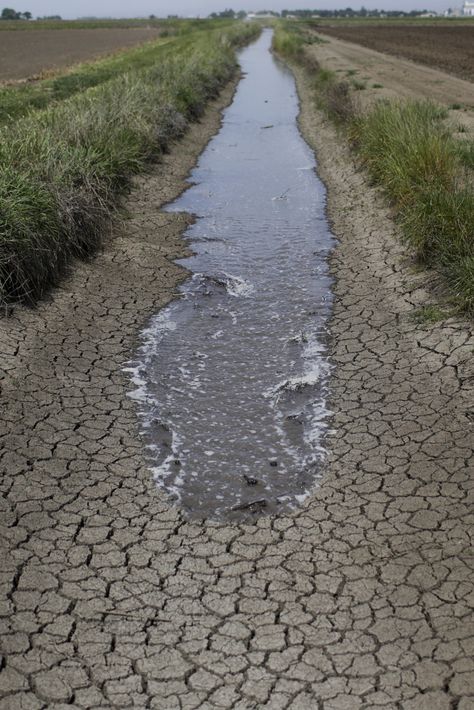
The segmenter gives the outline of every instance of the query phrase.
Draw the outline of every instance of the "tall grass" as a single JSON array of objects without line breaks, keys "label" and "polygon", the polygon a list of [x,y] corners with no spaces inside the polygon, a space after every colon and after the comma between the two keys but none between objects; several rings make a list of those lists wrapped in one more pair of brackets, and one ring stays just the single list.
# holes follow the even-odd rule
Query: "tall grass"
[{"label": "tall grass", "polygon": [[447,111],[427,101],[380,102],[365,116],[358,119],[351,128],[356,147],[374,179],[383,186],[394,207],[402,228],[405,239],[414,250],[420,261],[443,272],[459,303],[468,310],[474,310],[474,196],[471,176],[464,172],[458,144],[443,121]]},{"label": "tall grass", "polygon": [[[160,28],[160,38],[125,51],[120,51],[100,60],[78,64],[58,74],[33,81],[23,82],[14,82],[9,85],[0,86],[0,123],[15,120],[34,110],[43,109],[52,104],[66,99],[80,92],[103,83],[126,72],[150,67],[168,56],[191,51],[198,32],[208,32],[212,24],[208,21],[186,21],[163,21],[164,26]],[[232,32],[232,21],[221,21],[218,25],[221,31]]]},{"label": "tall grass", "polygon": [[173,140],[185,131],[188,123],[201,115],[206,104],[233,75],[236,69],[234,47],[248,40],[259,31],[255,26],[235,24],[231,28],[199,34],[185,53],[168,56],[152,67],[126,73],[47,109],[38,112],[0,130],[0,302],[15,300],[34,300],[59,279],[69,259],[91,253],[101,241],[104,223],[114,214],[119,196],[127,187],[132,176],[146,169],[147,163],[158,158]]},{"label": "tall grass", "polygon": [[[333,121],[345,127],[347,137],[367,168],[373,180],[383,187],[401,227],[404,239],[411,247],[420,262],[443,273],[457,304],[467,311],[474,312],[474,196],[473,185],[474,149],[471,143],[458,143],[444,121],[448,111],[428,101],[378,101],[372,109],[363,114],[355,109],[349,84],[337,81],[336,75],[321,68],[311,74],[317,97],[317,103]],[[287,56],[308,68],[307,61],[298,54],[290,52]]]}]

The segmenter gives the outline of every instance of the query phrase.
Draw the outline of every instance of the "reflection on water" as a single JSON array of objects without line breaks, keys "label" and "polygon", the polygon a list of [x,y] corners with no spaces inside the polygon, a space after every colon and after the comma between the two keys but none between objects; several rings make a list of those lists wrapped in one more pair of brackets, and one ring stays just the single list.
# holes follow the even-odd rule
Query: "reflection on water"
[{"label": "reflection on water", "polygon": [[190,516],[251,520],[262,514],[287,511],[305,498],[318,477],[323,453],[320,444],[327,414],[325,404],[328,370],[324,344],[326,320],[332,303],[326,257],[333,243],[325,217],[325,189],[314,172],[315,158],[297,130],[298,103],[293,76],[270,55],[271,32],[266,30],[258,41],[239,54],[244,75],[231,106],[225,112],[222,129],[205,150],[192,174],[193,186],[167,209],[195,213],[199,218],[186,232],[195,255],[180,261],[193,274],[180,289],[182,296],[153,318],[143,335],[143,344],[131,369],[137,389],[132,395],[140,401],[144,434],[157,482]]}]

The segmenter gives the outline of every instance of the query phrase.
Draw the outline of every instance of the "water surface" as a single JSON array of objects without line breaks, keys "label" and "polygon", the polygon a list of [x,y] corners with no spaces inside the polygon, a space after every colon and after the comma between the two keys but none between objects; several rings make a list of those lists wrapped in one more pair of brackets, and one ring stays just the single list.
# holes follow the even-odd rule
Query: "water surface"
[{"label": "water surface", "polygon": [[266,30],[257,42],[239,53],[243,74],[232,105],[225,111],[222,128],[207,147],[191,177],[192,187],[166,209],[194,213],[198,220],[186,231],[194,256],[178,261],[190,271],[190,278],[180,288],[180,297],[153,318],[142,336],[144,341],[133,367],[146,443],[156,481],[191,517],[252,519],[262,514],[286,511],[303,501],[319,477],[323,455],[321,444],[327,418],[325,399],[329,366],[325,354],[325,326],[331,303],[327,255],[333,244],[325,214],[325,189],[315,173],[315,158],[297,129],[298,101],[293,76],[270,54],[271,32]]}]

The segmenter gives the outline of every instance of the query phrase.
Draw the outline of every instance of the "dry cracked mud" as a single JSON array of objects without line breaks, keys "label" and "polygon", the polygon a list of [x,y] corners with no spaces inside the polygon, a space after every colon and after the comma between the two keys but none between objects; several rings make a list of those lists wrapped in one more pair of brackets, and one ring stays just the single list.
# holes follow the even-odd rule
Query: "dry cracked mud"
[{"label": "dry cracked mud", "polygon": [[375,708],[417,710],[467,710],[474,705],[474,581],[472,572],[473,334],[466,322],[452,318],[425,328],[410,316],[431,298],[424,275],[412,273],[384,203],[354,167],[341,139],[314,114],[301,76],[302,130],[317,151],[321,174],[329,190],[328,211],[340,242],[332,258],[336,295],[332,325],[332,405],[334,417],[325,479],[305,505],[291,516],[263,517],[254,525],[186,522],[155,487],[144,460],[134,405],[125,395],[129,385],[122,368],[147,317],[170,299],[183,272],[169,260],[184,253],[180,235],[189,218],[160,212],[160,206],[180,192],[185,175],[219,122],[219,107],[229,100],[231,88],[152,174],[139,181],[129,201],[130,221],[96,260],[77,266],[69,280],[36,310],[19,309],[0,321],[3,492],[0,710],[28,710],[75,708],[235,709],[352,710]]}]

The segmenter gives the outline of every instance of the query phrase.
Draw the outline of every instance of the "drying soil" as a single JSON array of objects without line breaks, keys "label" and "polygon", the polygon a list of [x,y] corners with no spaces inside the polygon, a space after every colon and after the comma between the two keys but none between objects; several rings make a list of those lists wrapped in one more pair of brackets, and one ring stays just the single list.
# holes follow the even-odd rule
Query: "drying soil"
[{"label": "drying soil", "polygon": [[252,525],[188,521],[157,491],[144,459],[135,409],[125,393],[130,386],[121,368],[134,349],[139,330],[149,316],[169,300],[183,272],[169,260],[184,253],[179,235],[190,218],[159,211],[182,189],[184,177],[219,124],[218,108],[231,98],[229,90],[154,173],[138,181],[128,205],[131,217],[126,227],[91,264],[80,264],[63,287],[33,312],[19,308],[0,322],[1,379],[2,567],[0,710],[63,708],[235,709],[358,710],[381,707],[391,710],[469,710],[474,692],[474,653],[472,516],[473,336],[466,323],[452,318],[425,329],[412,318],[430,298],[425,276],[412,274],[379,192],[368,186],[333,129],[315,116],[311,94],[299,76],[303,132],[318,151],[320,170],[329,190],[329,212],[340,243],[332,259],[336,296],[332,329],[334,431],[324,482],[295,514],[260,518]]},{"label": "drying soil", "polygon": [[131,47],[158,37],[160,33],[159,28],[138,28],[106,29],[89,29],[39,30],[24,32],[13,30],[3,30],[0,37],[0,81],[24,79],[41,73],[66,67],[78,62],[93,59],[108,53]]},{"label": "drying soil", "polygon": [[359,24],[351,26],[344,25],[322,26],[318,29],[326,35],[361,45],[365,47],[440,69],[470,81],[474,80],[474,25],[469,23],[465,25],[456,24],[435,26],[419,24],[415,25],[374,24]]}]

